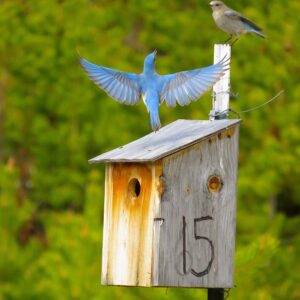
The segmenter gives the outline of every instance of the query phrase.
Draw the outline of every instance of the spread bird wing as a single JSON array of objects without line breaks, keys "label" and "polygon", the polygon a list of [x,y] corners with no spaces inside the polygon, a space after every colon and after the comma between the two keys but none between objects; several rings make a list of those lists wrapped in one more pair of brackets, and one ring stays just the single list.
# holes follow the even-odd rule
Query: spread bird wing
[{"label": "spread bird wing", "polygon": [[203,94],[212,87],[215,82],[217,82],[228,68],[229,60],[224,57],[221,61],[213,65],[204,68],[181,72],[168,75],[161,76],[162,81],[162,89],[160,95],[160,100],[162,103],[165,99],[167,106],[176,106],[176,102],[182,106],[188,105],[191,101],[195,101]]},{"label": "spread bird wing", "polygon": [[108,68],[96,65],[92,63],[81,57],[80,58],[80,63],[83,68],[86,72],[90,79],[100,87],[109,95],[118,102],[123,103],[128,105],[132,105],[137,104],[140,100],[141,91],[139,81],[139,75],[130,73],[123,72]]},{"label": "spread bird wing", "polygon": [[243,23],[247,25],[251,28],[258,31],[262,31],[262,29],[250,20],[239,13],[235,11],[231,10],[226,10],[224,13],[226,16],[232,19],[239,20],[243,22]]}]

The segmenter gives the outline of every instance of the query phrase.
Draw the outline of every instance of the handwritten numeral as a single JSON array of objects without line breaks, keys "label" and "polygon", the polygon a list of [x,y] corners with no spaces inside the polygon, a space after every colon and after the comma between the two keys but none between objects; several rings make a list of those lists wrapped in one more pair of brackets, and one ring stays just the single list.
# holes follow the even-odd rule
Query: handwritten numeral
[{"label": "handwritten numeral", "polygon": [[[199,272],[195,271],[192,267],[191,272],[192,274],[197,277],[201,277],[208,274],[211,268],[214,258],[214,246],[212,242],[208,237],[202,236],[197,234],[197,223],[203,221],[213,220],[214,219],[210,216],[205,216],[203,217],[194,219],[194,236],[196,240],[204,240],[208,242],[210,246],[211,250],[211,257],[206,268],[202,271]],[[183,257],[183,273],[187,275],[186,258],[187,251],[186,242],[186,230],[187,224],[185,216],[183,216],[183,225],[182,229],[183,243],[183,249],[182,253]]]},{"label": "handwritten numeral", "polygon": [[208,238],[204,236],[201,236],[197,234],[197,223],[201,221],[212,220],[214,219],[210,216],[206,216],[204,217],[194,219],[194,235],[196,240],[200,240],[201,239],[206,240],[209,244],[211,248],[211,258],[207,266],[203,271],[197,272],[193,269],[191,269],[191,273],[195,276],[197,277],[201,277],[209,273],[212,263],[214,259],[214,247],[212,241]]}]

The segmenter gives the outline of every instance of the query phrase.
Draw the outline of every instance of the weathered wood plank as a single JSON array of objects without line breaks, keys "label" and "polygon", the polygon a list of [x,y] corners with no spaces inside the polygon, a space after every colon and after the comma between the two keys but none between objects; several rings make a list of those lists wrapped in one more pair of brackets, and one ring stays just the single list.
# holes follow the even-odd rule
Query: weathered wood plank
[{"label": "weathered wood plank", "polygon": [[148,286],[152,286],[153,246],[153,231],[155,212],[159,204],[159,178],[161,174],[161,164],[159,162],[154,164],[109,164],[106,169],[105,206],[103,236],[102,269],[102,284],[107,285]]},{"label": "weathered wood plank", "polygon": [[241,122],[241,120],[228,120],[208,121],[178,120],[162,128],[158,132],[154,132],[140,139],[94,158],[89,161],[90,163],[109,162],[142,162],[155,161],[193,145],[217,132],[231,127]]},{"label": "weathered wood plank", "polygon": [[[238,127],[231,128],[186,150],[163,159],[163,174],[165,181],[165,191],[162,197],[161,208],[157,217],[164,219],[164,223],[154,230],[160,235],[154,242],[155,254],[153,270],[159,274],[153,274],[153,285],[158,286],[224,288],[229,288],[233,286],[236,210],[236,192],[238,145]],[[211,192],[208,187],[207,182],[210,176],[216,176],[222,179],[222,186],[220,192]],[[213,180],[210,186],[212,190],[218,187]]]}]

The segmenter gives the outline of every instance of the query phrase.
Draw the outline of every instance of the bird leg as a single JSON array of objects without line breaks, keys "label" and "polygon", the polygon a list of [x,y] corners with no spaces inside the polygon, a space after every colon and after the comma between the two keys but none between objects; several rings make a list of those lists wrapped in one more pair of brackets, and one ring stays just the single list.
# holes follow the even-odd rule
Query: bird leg
[{"label": "bird leg", "polygon": [[233,37],[234,36],[230,34],[229,38],[222,44],[227,44]]},{"label": "bird leg", "polygon": [[231,44],[232,47],[239,39],[240,38],[236,38]]}]

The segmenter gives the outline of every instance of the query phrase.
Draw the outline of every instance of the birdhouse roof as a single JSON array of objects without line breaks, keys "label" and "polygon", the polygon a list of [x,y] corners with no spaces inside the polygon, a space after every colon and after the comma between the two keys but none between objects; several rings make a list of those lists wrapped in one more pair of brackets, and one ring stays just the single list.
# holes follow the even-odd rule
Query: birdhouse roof
[{"label": "birdhouse roof", "polygon": [[89,160],[89,163],[110,162],[152,162],[184,149],[204,140],[217,133],[225,129],[227,129],[241,123],[241,120],[237,119],[227,119],[223,120],[206,121],[192,120],[178,120],[162,128],[158,132],[153,132],[137,140],[108,152],[107,152]]}]

